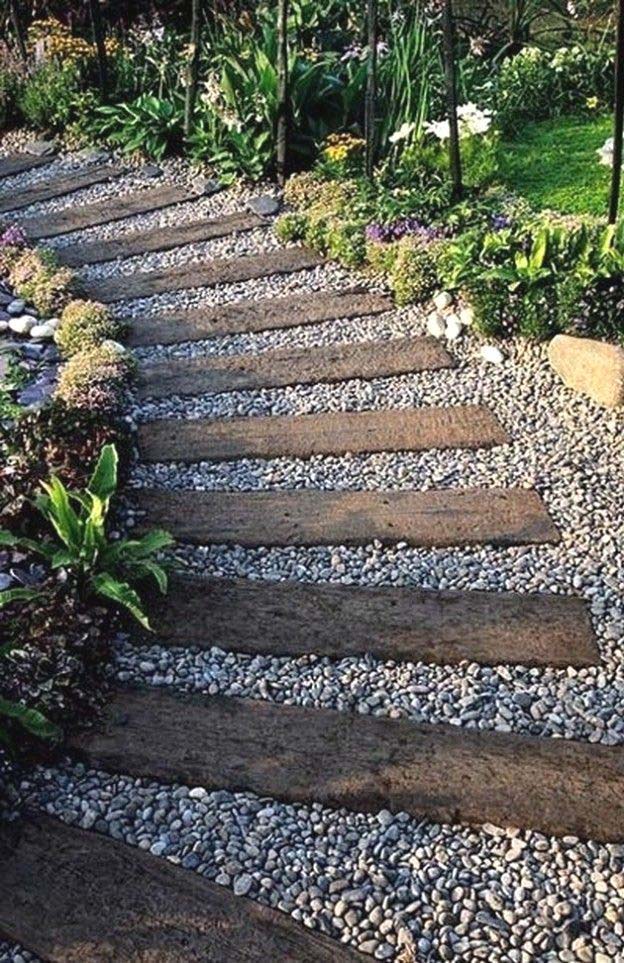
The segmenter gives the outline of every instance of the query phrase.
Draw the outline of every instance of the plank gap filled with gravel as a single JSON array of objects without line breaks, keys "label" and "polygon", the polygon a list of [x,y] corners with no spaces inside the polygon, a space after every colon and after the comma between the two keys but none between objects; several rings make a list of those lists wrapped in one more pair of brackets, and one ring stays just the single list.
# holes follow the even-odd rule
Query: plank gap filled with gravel
[{"label": "plank gap filled with gravel", "polygon": [[218,217],[148,229],[116,238],[92,241],[63,248],[58,252],[60,261],[66,265],[75,267],[155,252],[165,251],[181,246],[198,242],[202,242],[260,228],[266,223],[254,213],[236,212]]},{"label": "plank gap filled with gravel", "polygon": [[139,426],[139,457],[148,462],[191,462],[255,458],[294,457],[307,459],[316,455],[392,451],[414,451],[455,448],[488,448],[508,442],[508,436],[493,413],[483,406],[458,406],[445,408],[349,412],[335,412],[307,415],[195,420],[162,419]]},{"label": "plank gap filled with gravel", "polygon": [[151,316],[142,315],[130,321],[129,343],[133,346],[166,345],[189,341],[196,341],[231,334],[290,328],[333,320],[342,320],[379,314],[391,310],[394,304],[389,296],[355,287],[341,292],[316,292],[253,300],[243,300],[215,308],[203,306],[182,311],[173,311]]},{"label": "plank gap filled with gravel", "polygon": [[368,545],[377,540],[383,544],[403,542],[420,547],[445,547],[471,544],[512,545],[554,543],[560,536],[538,494],[531,489],[442,489],[426,491],[332,491],[302,490],[239,492],[166,491],[142,489],[137,494],[138,509],[146,513],[148,526],[163,526],[177,539],[196,544],[235,544],[243,546],[261,546]]},{"label": "plank gap filled with gravel", "polygon": [[338,659],[369,653],[382,660],[453,664],[466,660],[486,665],[507,664],[579,668],[599,664],[599,653],[586,605],[581,598],[541,594],[425,590],[408,587],[360,587],[291,581],[281,582],[246,579],[212,579],[173,573],[167,597],[156,596],[149,602],[150,622],[160,642],[176,646],[218,647],[224,650],[299,658],[310,654]]},{"label": "plank gap filled with gravel", "polygon": [[205,262],[183,264],[150,271],[137,272],[104,280],[83,282],[83,287],[89,297],[107,303],[123,300],[146,298],[159,294],[172,293],[182,290],[237,283],[272,275],[283,275],[313,268],[323,263],[323,258],[311,250],[298,247],[293,247],[233,258],[220,258]]},{"label": "plank gap filled with gravel", "polygon": [[267,351],[261,353],[203,357],[188,359],[171,359],[142,367],[139,372],[138,391],[141,398],[160,398],[175,395],[190,395],[324,382],[333,382],[358,378],[369,379],[420,371],[454,367],[454,361],[450,353],[429,335],[377,341],[351,342],[311,348],[290,348]]},{"label": "plank gap filled with gravel", "polygon": [[0,213],[22,209],[29,206],[74,192],[117,177],[125,173],[125,168],[119,165],[107,164],[93,165],[85,169],[63,173],[45,180],[35,185],[0,196]]},{"label": "plank gap filled with gravel", "polygon": [[262,963],[292,960],[314,963],[354,963],[366,959],[362,954],[295,922],[290,916],[236,895],[228,889],[158,857],[124,844],[37,813],[0,829],[0,932],[53,963],[95,963],[149,960],[158,963]]},{"label": "plank gap filled with gravel", "polygon": [[[147,213],[200,198],[205,194],[192,187],[179,187],[172,184],[151,189],[142,190],[128,195],[67,208],[50,214],[25,219],[21,226],[31,240],[54,237],[124,219],[135,215]],[[109,240],[100,240],[66,249],[59,249],[57,253],[69,265],[72,252],[84,248],[88,254],[89,250],[107,250],[111,245],[124,243],[125,238]],[[91,263],[86,260],[73,263]],[[95,260],[107,260],[106,256]]]},{"label": "plank gap filled with gravel", "polygon": [[55,158],[51,155],[45,156],[38,156],[33,154],[23,153],[12,153],[0,159],[0,178],[16,175],[32,170],[50,163]]},{"label": "plank gap filled with gravel", "polygon": [[89,766],[164,782],[181,782],[194,786],[252,792],[288,803],[311,803],[363,812],[403,812],[445,823],[495,824],[609,842],[624,840],[624,752],[620,749],[561,739],[543,739],[499,732],[470,730],[451,725],[418,724],[411,721],[220,696],[174,695],[155,689],[119,691],[113,695],[97,730],[71,737],[69,745]]}]

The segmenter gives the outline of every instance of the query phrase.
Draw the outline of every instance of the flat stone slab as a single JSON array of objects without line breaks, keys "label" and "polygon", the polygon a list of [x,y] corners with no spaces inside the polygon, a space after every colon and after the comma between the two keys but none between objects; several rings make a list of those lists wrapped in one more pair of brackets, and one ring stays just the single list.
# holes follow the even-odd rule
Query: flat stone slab
[{"label": "flat stone slab", "polygon": [[249,579],[209,579],[192,575],[172,574],[167,597],[153,595],[149,603],[150,621],[160,643],[181,646],[194,646],[298,658],[310,654],[338,659],[370,653],[382,660],[453,664],[465,660],[486,664],[519,664],[531,666],[580,667],[599,664],[600,658],[587,608],[581,598],[542,594],[424,590],[414,587],[360,587],[290,581],[278,582]]},{"label": "flat stone slab", "polygon": [[376,539],[387,545],[403,541],[416,546],[440,547],[476,544],[510,545],[550,543],[559,541],[559,535],[538,493],[525,489],[493,489],[441,489],[429,491],[331,491],[301,490],[258,492],[215,492],[144,490],[138,492],[138,507],[147,512],[147,525],[167,528],[177,539],[199,544],[230,543],[248,546],[368,545]]},{"label": "flat stone slab", "polygon": [[173,311],[151,316],[145,315],[129,321],[129,343],[133,346],[176,343],[186,341],[196,341],[229,334],[295,327],[332,320],[374,315],[391,310],[393,306],[392,299],[386,295],[367,292],[359,287],[340,292],[319,292],[266,299],[237,301],[218,308],[201,307],[184,311]]},{"label": "flat stone slab", "polygon": [[171,461],[194,462],[208,460],[285,457],[309,458],[315,455],[391,451],[418,451],[431,449],[492,447],[510,440],[492,412],[483,406],[456,406],[458,407],[352,412],[336,412],[310,415],[198,420],[169,419],[150,422],[139,427],[139,445],[142,460],[154,462]]},{"label": "flat stone slab", "polygon": [[548,355],[550,363],[567,387],[585,394],[600,405],[611,408],[624,405],[624,347],[588,338],[581,338],[561,334],[554,337],[549,346]]},{"label": "flat stone slab", "polygon": [[70,745],[90,766],[154,780],[235,791],[249,791],[290,803],[313,803],[368,813],[385,809],[445,823],[493,824],[612,842],[624,840],[624,750],[594,744],[466,729],[457,726],[419,724],[407,719],[395,719],[225,697],[171,695],[154,689],[143,691],[120,691],[111,698],[100,730],[71,738]]},{"label": "flat stone slab", "polygon": [[107,303],[138,298],[145,298],[164,293],[170,293],[180,290],[215,286],[219,284],[230,284],[272,275],[287,274],[316,267],[323,263],[323,259],[313,251],[304,248],[292,247],[269,252],[228,259],[215,259],[207,262],[193,263],[146,272],[139,272],[101,281],[92,281],[83,285],[89,297]]},{"label": "flat stone slab", "polygon": [[144,230],[104,241],[93,241],[64,248],[59,251],[60,262],[73,267],[118,259],[146,253],[169,250],[176,247],[218,238],[264,226],[262,219],[253,214],[236,212],[216,218],[205,218],[198,221]]},{"label": "flat stone slab", "polygon": [[252,354],[210,356],[191,359],[173,359],[140,368],[138,390],[140,397],[153,398],[244,390],[312,383],[340,381],[358,378],[369,379],[421,371],[453,367],[454,360],[435,338],[418,336],[382,341],[353,342],[310,348],[288,348]]},{"label": "flat stone slab", "polygon": [[0,197],[0,213],[22,209],[26,207],[80,190],[111,179],[125,173],[125,168],[119,165],[107,164],[96,164],[80,170],[69,171],[52,177],[31,187],[11,192]]},{"label": "flat stone slab", "polygon": [[[197,199],[204,195],[194,188],[169,185],[145,190],[111,200],[97,201],[89,204],[73,206],[62,211],[23,220],[22,228],[31,240],[54,237],[157,210]],[[103,241],[99,240],[57,250],[57,254],[65,263],[70,265],[108,260],[122,255],[115,253],[117,247],[130,244],[140,237],[149,237],[158,232],[164,233],[175,231],[175,226],[152,230],[140,231],[135,234]],[[102,250],[103,257],[93,256]],[[145,247],[144,251],[160,249]],[[77,256],[84,251],[84,257]]]},{"label": "flat stone slab", "polygon": [[52,156],[37,156],[26,153],[13,153],[0,158],[0,178],[19,174],[42,166],[51,162]]},{"label": "flat stone slab", "polygon": [[0,828],[0,930],[7,939],[18,942],[50,963],[274,963],[293,960],[308,963],[362,963],[368,957],[300,924],[287,915],[232,893],[229,889],[153,855],[98,834],[65,825],[62,821],[35,814]]}]

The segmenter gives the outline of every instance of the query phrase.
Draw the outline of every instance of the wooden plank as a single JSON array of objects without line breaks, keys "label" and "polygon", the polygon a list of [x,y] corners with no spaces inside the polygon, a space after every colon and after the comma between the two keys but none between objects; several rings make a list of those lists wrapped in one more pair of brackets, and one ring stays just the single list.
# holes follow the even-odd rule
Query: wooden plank
[{"label": "wooden plank", "polygon": [[354,412],[335,412],[309,415],[181,421],[177,419],[158,420],[141,425],[138,434],[141,459],[152,462],[172,461],[195,462],[205,460],[286,457],[309,458],[315,455],[392,451],[419,451],[433,449],[490,447],[508,442],[509,438],[492,412],[483,406],[458,406],[443,408],[425,408]]},{"label": "wooden plank", "polygon": [[382,660],[426,662],[452,664],[467,660],[489,665],[514,663],[531,666],[580,667],[599,664],[599,653],[586,605],[581,598],[541,594],[424,590],[414,587],[356,587],[343,585],[251,580],[209,579],[191,575],[172,574],[168,595],[149,598],[150,620],[159,641],[169,645],[209,647],[216,646],[225,650],[295,657],[312,654],[338,659],[370,653]]},{"label": "wooden plank", "polygon": [[0,178],[6,177],[22,173],[50,163],[54,160],[54,155],[41,156],[25,153],[12,153],[0,158]]},{"label": "wooden plank", "polygon": [[291,803],[313,803],[367,813],[386,809],[446,823],[496,824],[603,841],[624,841],[624,749],[560,739],[543,739],[493,731],[472,730],[450,725],[419,724],[407,719],[394,719],[234,698],[172,695],[155,689],[144,691],[124,691],[114,695],[104,714],[102,729],[70,738],[70,748],[77,750],[89,766],[165,782],[175,781],[231,791],[249,791]]},{"label": "wooden plank", "polygon": [[311,383],[330,382],[359,378],[370,379],[426,370],[453,367],[454,360],[435,338],[417,336],[383,341],[350,342],[313,348],[288,348],[253,354],[208,356],[192,359],[169,359],[140,369],[138,384],[139,397],[156,398],[184,394],[214,393]]},{"label": "wooden plank", "polygon": [[313,963],[356,963],[365,959],[360,953],[297,923],[289,916],[246,898],[236,897],[229,889],[137,848],[39,814],[0,827],[0,932],[52,963],[254,963],[285,961]]},{"label": "wooden plank", "polygon": [[92,165],[85,169],[70,171],[52,177],[33,186],[12,192],[0,198],[0,213],[22,209],[26,207],[83,189],[119,176],[127,170],[123,166],[106,163]]},{"label": "wooden plank", "polygon": [[144,298],[159,294],[175,292],[179,290],[230,284],[276,274],[286,274],[316,267],[324,262],[320,256],[306,248],[293,247],[279,249],[269,252],[228,259],[215,259],[207,262],[193,263],[115,277],[110,279],[89,282],[82,285],[89,297],[106,303],[137,298]]},{"label": "wooden plank", "polygon": [[170,225],[144,230],[103,241],[91,241],[58,250],[59,258],[62,263],[73,267],[107,261],[152,252],[165,251],[176,247],[209,240],[266,226],[265,222],[258,216],[248,212],[238,212],[215,218],[206,218],[196,221]]},{"label": "wooden plank", "polygon": [[[61,211],[24,220],[23,228],[28,237],[33,240],[58,236],[160,209],[164,209],[177,204],[199,199],[204,195],[195,188],[166,185],[117,198],[98,201],[84,205],[73,206]],[[89,254],[114,250],[116,246],[126,243],[124,236],[105,241],[100,240],[73,247],[58,249],[57,253],[67,264],[90,263]],[[85,249],[85,258],[81,261],[73,257],[73,253]],[[114,253],[109,257],[93,257],[93,261],[110,259],[119,255]],[[154,232],[146,231],[128,237],[148,236]],[[170,228],[158,228],[159,231],[174,231]]]},{"label": "wooden plank", "polygon": [[128,340],[132,346],[176,343],[186,341],[195,341],[229,334],[287,328],[333,320],[380,314],[393,308],[392,299],[387,295],[369,292],[359,287],[339,292],[315,292],[268,299],[239,301],[216,308],[202,306],[184,311],[167,312],[152,316],[144,315],[128,321],[130,328]]},{"label": "wooden plank", "polygon": [[329,491],[305,490],[244,492],[215,492],[144,490],[138,492],[138,507],[147,512],[147,523],[168,529],[176,538],[198,544],[233,543],[245,546],[306,546],[322,544],[367,545],[377,539],[386,545],[403,541],[422,547],[439,547],[477,544],[510,545],[552,543],[560,539],[538,493],[525,489],[494,489],[443,489],[428,491]]}]

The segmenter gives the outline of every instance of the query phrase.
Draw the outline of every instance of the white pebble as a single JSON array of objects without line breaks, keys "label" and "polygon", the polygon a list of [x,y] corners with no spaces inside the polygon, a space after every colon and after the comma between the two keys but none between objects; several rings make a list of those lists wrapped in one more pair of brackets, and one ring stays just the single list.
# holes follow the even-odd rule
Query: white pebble
[{"label": "white pebble", "polygon": [[453,303],[453,299],[450,293],[446,291],[442,291],[444,292],[440,292],[434,297],[433,302],[436,308],[441,311],[449,307]]},{"label": "white pebble", "polygon": [[437,312],[433,312],[428,316],[427,323],[427,329],[429,333],[436,338],[440,338],[444,336],[446,332],[446,323],[444,318]]},{"label": "white pebble", "polygon": [[483,346],[480,350],[480,357],[487,362],[494,364],[501,364],[505,359],[503,352],[495,345],[488,344]]}]

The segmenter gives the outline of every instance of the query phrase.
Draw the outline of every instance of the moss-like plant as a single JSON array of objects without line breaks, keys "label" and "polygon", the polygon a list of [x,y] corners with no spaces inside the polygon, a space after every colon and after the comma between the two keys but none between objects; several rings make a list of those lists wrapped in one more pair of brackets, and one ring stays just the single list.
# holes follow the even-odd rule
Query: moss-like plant
[{"label": "moss-like plant", "polygon": [[55,340],[62,355],[66,358],[73,356],[79,351],[95,347],[107,340],[117,340],[123,332],[123,326],[120,321],[113,318],[106,306],[98,302],[79,300],[74,300],[68,303],[61,314],[60,324],[55,334]]},{"label": "moss-like plant", "polygon": [[282,215],[275,223],[274,230],[277,238],[284,243],[287,243],[300,240],[304,237],[306,225],[306,219],[305,215],[299,212],[290,212]]},{"label": "moss-like plant", "polygon": [[122,404],[125,393],[134,370],[134,360],[117,342],[107,341],[95,347],[78,352],[72,356],[62,369],[56,391],[56,398],[71,407],[110,413],[118,411]]},{"label": "moss-like plant", "polygon": [[9,281],[17,296],[29,302],[42,316],[50,316],[59,312],[68,301],[74,276],[70,269],[59,266],[54,252],[44,248],[22,250],[17,258],[10,255],[11,262],[9,273]]},{"label": "moss-like plant", "polygon": [[425,243],[413,238],[407,238],[399,243],[398,253],[390,274],[390,284],[394,292],[398,304],[418,303],[427,300],[434,292],[439,282],[436,264],[436,253],[439,246],[435,243]]}]

